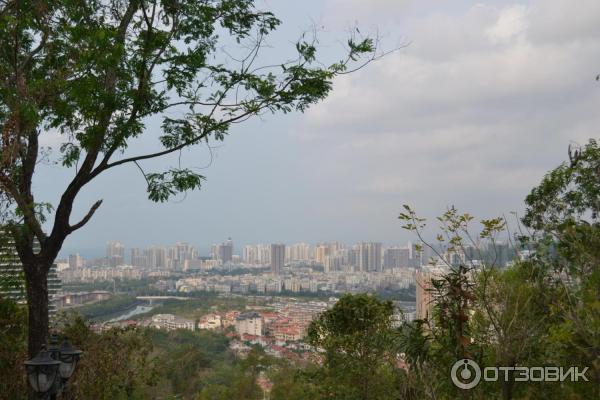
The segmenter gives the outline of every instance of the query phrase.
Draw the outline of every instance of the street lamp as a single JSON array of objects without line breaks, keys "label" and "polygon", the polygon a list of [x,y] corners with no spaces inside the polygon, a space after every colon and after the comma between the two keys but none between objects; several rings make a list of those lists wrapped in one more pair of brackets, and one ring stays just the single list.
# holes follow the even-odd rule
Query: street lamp
[{"label": "street lamp", "polygon": [[44,395],[53,387],[57,374],[59,368],[60,362],[51,358],[50,353],[46,349],[44,345],[37,356],[32,359],[25,362],[27,373],[28,381],[34,391],[40,395]]},{"label": "street lamp", "polygon": [[38,355],[32,359],[25,362],[29,383],[36,394],[41,398],[46,398],[55,399],[57,394],[61,393],[66,386],[68,380],[72,375],[78,363],[82,351],[76,348],[65,338],[59,349],[58,344],[58,337],[53,334],[50,339],[50,345],[48,351],[44,345]]},{"label": "street lamp", "polygon": [[59,360],[60,360],[59,373],[61,378],[66,382],[72,375],[76,367],[83,350],[76,349],[66,337],[59,351],[60,351]]}]

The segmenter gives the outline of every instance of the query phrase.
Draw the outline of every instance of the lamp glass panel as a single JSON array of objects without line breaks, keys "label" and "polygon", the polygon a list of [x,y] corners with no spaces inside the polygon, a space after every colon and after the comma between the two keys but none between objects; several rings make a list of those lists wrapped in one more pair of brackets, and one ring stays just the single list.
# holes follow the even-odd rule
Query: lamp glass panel
[{"label": "lamp glass panel", "polygon": [[73,359],[67,362],[63,359],[60,364],[59,369],[60,377],[66,379],[70,378],[74,371],[76,361]]},{"label": "lamp glass panel", "polygon": [[44,393],[48,391],[52,386],[54,382],[56,375],[56,368],[48,368],[39,366],[41,367],[28,367],[28,379],[30,384],[36,393]]}]

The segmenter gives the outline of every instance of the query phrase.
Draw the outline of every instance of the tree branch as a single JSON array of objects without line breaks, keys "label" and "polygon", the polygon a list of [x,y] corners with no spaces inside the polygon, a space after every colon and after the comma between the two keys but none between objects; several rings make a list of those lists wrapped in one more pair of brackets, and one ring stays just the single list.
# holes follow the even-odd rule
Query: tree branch
[{"label": "tree branch", "polygon": [[46,236],[40,224],[35,215],[32,205],[29,205],[26,200],[17,189],[10,178],[4,174],[0,174],[0,185],[15,201],[19,209],[23,214],[23,216],[27,225],[32,231],[41,243],[45,240]]},{"label": "tree branch", "polygon": [[[96,161],[101,148],[112,116],[114,112],[114,108],[106,108],[101,112],[98,124],[98,134],[91,142],[90,148],[85,158],[81,168],[70,183],[61,197],[55,216],[53,229],[47,241],[47,246],[42,246],[42,252],[44,256],[52,258],[56,256],[66,236],[70,233],[69,218],[72,212],[73,202],[79,191],[86,184],[94,177],[93,172]],[[137,1],[131,1],[128,6],[120,22],[115,40],[115,44],[123,44],[125,41],[127,30],[132,20],[139,5]],[[117,65],[114,65],[106,71],[104,82],[107,92],[114,96],[117,82]]]},{"label": "tree branch", "polygon": [[50,34],[48,30],[45,30],[39,44],[28,54],[27,55],[25,60],[20,64],[19,69],[21,71],[23,71],[34,58],[45,46]]},{"label": "tree branch", "polygon": [[76,230],[84,226],[92,217],[96,211],[100,206],[102,204],[103,200],[97,200],[92,206],[88,212],[81,221],[69,227],[69,233],[71,233]]}]

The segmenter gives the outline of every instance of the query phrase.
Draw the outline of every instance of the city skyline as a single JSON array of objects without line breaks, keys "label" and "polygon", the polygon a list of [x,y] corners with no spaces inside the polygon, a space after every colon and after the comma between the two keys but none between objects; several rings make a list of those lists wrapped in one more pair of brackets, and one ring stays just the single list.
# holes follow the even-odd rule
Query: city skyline
[{"label": "city skyline", "polygon": [[244,268],[267,267],[269,273],[278,276],[288,266],[318,266],[326,273],[338,272],[373,273],[383,272],[396,268],[417,268],[429,265],[436,265],[440,262],[455,265],[464,261],[479,267],[483,262],[505,266],[513,259],[527,257],[527,251],[520,250],[509,242],[502,241],[497,238],[493,241],[485,240],[474,243],[465,243],[457,252],[452,246],[436,245],[419,247],[416,243],[409,241],[404,244],[384,245],[380,242],[360,242],[348,245],[335,241],[311,245],[305,242],[292,243],[248,244],[236,247],[230,236],[225,242],[213,244],[207,254],[200,252],[197,247],[187,242],[179,242],[169,245],[129,248],[120,242],[112,241],[106,243],[105,253],[102,257],[84,258],[78,252],[56,260],[59,270],[77,271],[82,268],[134,268],[137,275],[142,271],[198,272],[219,268]]},{"label": "city skyline", "polygon": [[[148,243],[136,245],[130,245],[123,241],[114,239],[110,240],[103,244],[99,244],[91,249],[75,249],[71,253],[64,250],[59,254],[58,259],[68,260],[69,257],[77,255],[86,259],[107,257],[111,256],[109,248],[115,245],[124,247],[121,250],[123,259],[128,260],[133,256],[132,251],[136,251],[153,248],[165,248],[174,247],[183,244],[193,247],[198,253],[198,257],[211,257],[215,252],[218,254],[222,251],[221,247],[228,242],[232,242],[233,250],[225,259],[229,261],[232,256],[238,256],[244,258],[244,248],[250,246],[265,246],[265,251],[270,251],[271,244],[282,244],[287,248],[293,248],[292,251],[303,252],[295,247],[299,245],[306,245],[311,248],[316,248],[322,245],[337,244],[343,247],[349,247],[363,243],[378,243],[384,248],[395,248],[417,243],[417,241],[412,240],[392,242],[384,242],[373,240],[359,240],[355,242],[346,243],[335,240],[327,240],[315,242],[311,242],[304,240],[300,240],[291,242],[276,240],[269,242],[257,242],[239,243],[233,240],[233,236],[229,236],[225,241],[220,242],[217,240],[200,244],[194,242],[190,240],[178,240],[167,243]],[[317,260],[321,261],[317,256]]]}]

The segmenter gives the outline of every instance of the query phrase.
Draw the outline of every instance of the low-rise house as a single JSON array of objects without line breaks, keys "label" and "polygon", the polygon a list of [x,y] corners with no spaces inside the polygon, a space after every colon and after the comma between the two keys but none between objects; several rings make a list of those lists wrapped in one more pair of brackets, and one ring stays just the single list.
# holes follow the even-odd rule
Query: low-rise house
[{"label": "low-rise house", "polygon": [[191,331],[195,331],[196,326],[195,321],[178,317],[174,315],[170,314],[157,314],[152,317],[152,326],[159,329],[165,329],[169,331],[179,329],[186,329]]},{"label": "low-rise house", "polygon": [[258,336],[263,336],[263,323],[261,315],[256,312],[247,312],[238,315],[236,319],[235,326],[236,331],[239,335],[248,334]]},{"label": "low-rise house", "polygon": [[223,323],[221,315],[217,314],[207,314],[201,318],[198,324],[198,328],[202,330],[204,329],[211,330],[219,329],[223,327]]},{"label": "low-rise house", "polygon": [[240,311],[232,310],[234,311],[229,311],[224,314],[224,318],[222,320],[223,328],[226,328],[230,326],[234,326],[236,322],[236,318],[240,315]]},{"label": "low-rise house", "polygon": [[241,336],[241,340],[245,342],[248,342],[254,345],[259,345],[263,347],[267,346],[270,343],[268,339],[262,336],[258,336],[249,334],[242,334]]},{"label": "low-rise house", "polygon": [[277,340],[284,341],[297,341],[303,338],[302,332],[299,327],[292,325],[287,326],[279,326],[275,327],[273,331],[273,335]]}]

